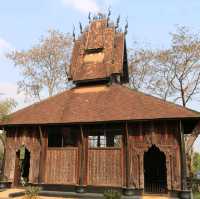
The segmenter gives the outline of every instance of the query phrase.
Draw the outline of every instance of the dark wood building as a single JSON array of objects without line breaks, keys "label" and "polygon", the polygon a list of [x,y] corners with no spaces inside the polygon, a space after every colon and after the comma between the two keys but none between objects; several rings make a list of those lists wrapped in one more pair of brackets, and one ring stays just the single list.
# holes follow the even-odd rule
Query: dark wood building
[{"label": "dark wood building", "polygon": [[75,41],[70,69],[71,79],[75,86],[71,89],[11,114],[8,121],[1,123],[0,127],[5,129],[7,133],[6,150],[4,173],[8,180],[12,182],[13,186],[18,186],[23,180],[34,184],[38,184],[49,189],[62,187],[66,190],[70,187],[74,187],[78,191],[90,191],[106,189],[112,187],[124,190],[125,194],[149,192],[157,193],[182,192],[187,192],[186,179],[186,164],[184,148],[184,134],[191,133],[198,123],[199,119],[199,113],[128,88],[124,85],[129,81],[127,58],[127,52],[124,33],[117,29],[104,18],[92,21],[80,37]]}]

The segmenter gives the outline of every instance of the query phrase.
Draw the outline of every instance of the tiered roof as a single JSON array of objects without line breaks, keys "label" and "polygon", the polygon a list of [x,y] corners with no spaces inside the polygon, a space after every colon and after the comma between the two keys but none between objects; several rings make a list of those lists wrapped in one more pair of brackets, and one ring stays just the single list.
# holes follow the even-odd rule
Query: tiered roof
[{"label": "tiered roof", "polygon": [[[83,33],[75,42],[72,56],[71,69],[70,67],[71,78],[77,87],[65,91],[53,97],[52,97],[11,114],[8,120],[0,124],[0,126],[11,125],[64,124],[98,122],[119,121],[152,120],[152,119],[199,118],[199,113],[188,109],[145,94],[128,88],[120,84],[128,82],[128,69],[126,57],[126,52],[125,37],[123,32],[117,31],[115,25],[108,25],[107,19],[101,19],[97,20],[94,20],[89,26],[88,30]],[[109,81],[105,82],[105,80],[113,79],[110,77],[115,77],[118,81]],[[83,82],[90,82],[90,84],[83,84]],[[99,86],[99,80],[101,83]]]}]

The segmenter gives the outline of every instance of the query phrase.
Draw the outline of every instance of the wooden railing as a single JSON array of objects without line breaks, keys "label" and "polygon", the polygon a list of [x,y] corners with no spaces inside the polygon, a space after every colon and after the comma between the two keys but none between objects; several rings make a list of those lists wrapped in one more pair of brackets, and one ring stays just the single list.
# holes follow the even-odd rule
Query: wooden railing
[{"label": "wooden railing", "polygon": [[155,180],[151,182],[145,183],[145,192],[150,193],[165,193],[167,190],[166,183],[162,181]]}]

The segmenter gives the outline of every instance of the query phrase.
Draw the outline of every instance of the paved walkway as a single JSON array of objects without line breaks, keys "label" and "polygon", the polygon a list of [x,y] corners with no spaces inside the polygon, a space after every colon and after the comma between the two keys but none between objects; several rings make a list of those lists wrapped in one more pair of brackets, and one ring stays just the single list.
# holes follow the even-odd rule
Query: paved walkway
[{"label": "paved walkway", "polygon": [[7,196],[11,193],[23,191],[23,189],[8,189],[2,192],[0,192],[0,199],[10,198]]},{"label": "paved walkway", "polygon": [[[8,189],[2,192],[0,192],[0,199],[9,199],[9,195],[10,193],[14,193],[24,191],[23,189]],[[57,199],[59,198],[55,197],[45,197],[41,196],[38,198],[43,199]],[[17,197],[14,199],[21,199],[24,197]],[[62,198],[58,197],[60,198],[58,199],[63,199]],[[68,199],[70,199],[69,197]]]},{"label": "paved walkway", "polygon": [[143,196],[143,199],[169,199],[169,197],[165,196],[160,196],[150,195],[148,196]]},{"label": "paved walkway", "polygon": [[[0,199],[9,199],[9,197],[8,197],[10,193],[14,193],[24,191],[23,189],[8,189],[2,192],[0,192]],[[150,195],[147,195],[143,196],[143,199],[168,199],[168,197],[166,196],[160,196]],[[41,196],[38,198],[43,199],[64,199],[64,198],[52,197],[47,197]],[[17,197],[14,199],[21,199],[24,197]],[[73,199],[71,198],[65,198],[66,199]]]}]

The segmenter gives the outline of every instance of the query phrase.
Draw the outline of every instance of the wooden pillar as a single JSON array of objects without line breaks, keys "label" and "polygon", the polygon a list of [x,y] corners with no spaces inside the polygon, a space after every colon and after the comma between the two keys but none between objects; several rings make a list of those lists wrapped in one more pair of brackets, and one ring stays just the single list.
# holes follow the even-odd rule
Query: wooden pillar
[{"label": "wooden pillar", "polygon": [[184,135],[184,131],[181,119],[179,122],[180,141],[180,149],[181,155],[180,153],[181,161],[181,183],[182,181],[181,185],[181,189],[183,190],[187,190],[187,168],[186,161],[185,146]]},{"label": "wooden pillar", "polygon": [[192,198],[192,194],[191,190],[188,190],[187,183],[187,166],[186,161],[185,146],[184,135],[184,131],[181,119],[179,122],[180,138],[180,151],[181,155],[180,153],[181,161],[181,189],[180,198],[183,199],[190,199]]},{"label": "wooden pillar", "polygon": [[144,159],[144,151],[142,151],[141,153],[140,151],[139,157],[140,155],[140,160],[139,165],[140,169],[139,180],[139,189],[142,190],[144,189],[144,163],[143,165]]},{"label": "wooden pillar", "polygon": [[126,120],[125,125],[124,142],[124,148],[125,164],[125,172],[126,170],[125,174],[127,175],[125,175],[126,181],[125,179],[126,183],[126,186],[124,190],[124,195],[129,196],[130,196],[134,195],[134,191],[132,187],[131,188],[130,179],[130,160],[129,143],[129,137],[128,124]]},{"label": "wooden pillar", "polygon": [[79,154],[80,154],[79,157],[79,186],[78,186],[76,191],[80,193],[82,193],[86,190],[84,190],[84,185],[86,169],[86,165],[85,161],[86,163],[85,150],[85,142],[83,128],[81,124],[80,127],[80,137]]},{"label": "wooden pillar", "polygon": [[46,149],[46,146],[47,142],[46,144],[45,139],[46,141],[44,133],[42,130],[41,126],[38,127],[39,132],[39,136],[40,148],[40,155],[39,170],[39,176],[38,181],[39,183],[43,183],[44,179],[45,167]]},{"label": "wooden pillar", "polygon": [[126,172],[126,187],[129,188],[130,186],[130,163],[129,159],[130,161],[129,152],[129,138],[128,133],[129,135],[128,129],[128,125],[126,121],[125,126],[125,140],[124,138],[125,142],[125,162],[126,168],[125,166]]},{"label": "wooden pillar", "polygon": [[2,139],[2,140],[4,147],[4,151],[3,155],[2,166],[1,171],[4,176],[5,172],[4,174],[5,170],[4,172],[5,169],[5,160],[6,154],[7,142],[7,138],[6,134],[7,134],[5,129],[3,127],[3,132],[5,135],[5,140]]}]

